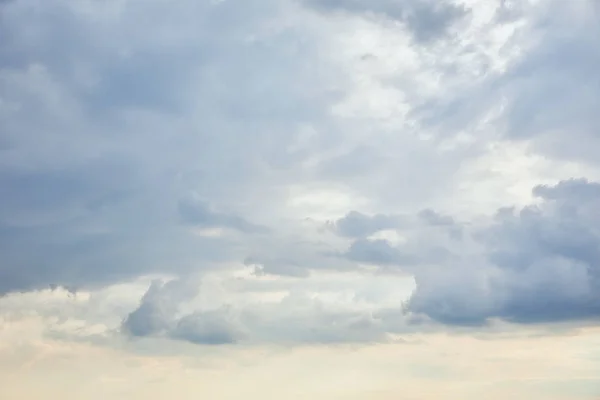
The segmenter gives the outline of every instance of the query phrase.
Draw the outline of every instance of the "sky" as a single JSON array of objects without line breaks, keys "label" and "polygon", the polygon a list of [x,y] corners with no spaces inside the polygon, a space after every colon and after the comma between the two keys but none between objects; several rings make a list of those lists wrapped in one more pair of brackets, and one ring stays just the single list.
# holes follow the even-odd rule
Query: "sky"
[{"label": "sky", "polygon": [[591,400],[600,398],[600,139],[600,2],[587,0],[0,0],[0,397],[14,399],[223,399],[406,400],[459,399]]}]

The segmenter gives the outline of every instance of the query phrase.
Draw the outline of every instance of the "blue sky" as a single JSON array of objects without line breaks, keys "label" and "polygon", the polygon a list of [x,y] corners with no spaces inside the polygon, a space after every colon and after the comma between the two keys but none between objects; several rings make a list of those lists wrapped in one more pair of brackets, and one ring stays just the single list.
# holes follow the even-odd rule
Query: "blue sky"
[{"label": "blue sky", "polygon": [[600,98],[600,8],[595,0],[179,0],[9,0],[0,2],[0,287],[0,382],[14,398],[158,398],[174,392],[181,398],[288,398],[343,399],[440,398],[592,399],[599,395],[600,239],[600,165],[597,157]]}]

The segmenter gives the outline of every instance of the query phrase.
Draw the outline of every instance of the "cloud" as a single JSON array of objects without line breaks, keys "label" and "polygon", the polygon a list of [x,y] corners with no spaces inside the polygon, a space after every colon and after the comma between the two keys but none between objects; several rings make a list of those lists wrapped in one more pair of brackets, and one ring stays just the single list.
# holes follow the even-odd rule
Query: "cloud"
[{"label": "cloud", "polygon": [[386,215],[379,214],[371,216],[366,215],[356,211],[352,211],[345,216],[337,220],[334,225],[337,233],[343,236],[350,237],[365,237],[382,230],[395,229],[399,228],[406,224],[405,220],[402,216]]},{"label": "cloud", "polygon": [[595,71],[600,62],[599,27],[600,10],[594,0],[586,0],[573,4],[553,0],[545,2],[503,2],[496,12],[499,20],[498,25],[510,29],[517,27],[514,38],[520,55],[509,65],[504,67],[502,73],[491,77],[486,88],[481,87],[475,92],[469,94],[470,100],[483,104],[500,99],[501,107],[498,126],[507,140],[526,142],[533,151],[548,157],[576,162],[593,163],[597,162],[592,149],[596,148],[598,117],[595,111],[600,104],[599,81]]},{"label": "cloud", "polygon": [[236,326],[235,322],[229,319],[225,310],[217,310],[206,312],[197,312],[183,317],[178,321],[176,326],[170,334],[173,338],[184,340],[197,344],[219,345],[236,343],[241,339],[243,332]]},{"label": "cloud", "polygon": [[160,333],[168,329],[169,323],[169,319],[176,310],[168,303],[172,299],[165,299],[162,292],[163,287],[160,282],[154,281],[142,298],[139,307],[129,314],[123,323],[123,330],[134,336],[147,336]]},{"label": "cloud", "polygon": [[380,239],[376,240],[358,239],[352,243],[345,256],[354,261],[363,262],[379,265],[400,265],[413,264],[417,262],[414,256],[407,254],[400,249],[391,245],[388,241]]},{"label": "cloud", "polygon": [[[194,341],[194,326],[198,327],[199,336],[215,342],[233,342],[234,332],[246,332],[251,340],[284,341],[294,337],[296,341],[334,342],[348,340],[381,340],[391,334],[424,329],[419,314],[448,326],[483,326],[497,319],[523,324],[583,321],[597,318],[600,312],[600,262],[600,230],[596,213],[600,200],[599,184],[582,179],[572,179],[552,185],[539,185],[531,189],[537,203],[520,208],[503,208],[488,219],[470,226],[464,226],[464,236],[459,238],[448,236],[447,226],[456,224],[453,218],[440,216],[432,210],[418,213],[413,220],[421,223],[404,230],[407,242],[395,245],[383,239],[354,238],[344,257],[355,262],[376,265],[383,274],[395,270],[414,275],[416,287],[403,308],[399,305],[366,312],[357,310],[322,308],[319,303],[303,295],[289,295],[274,305],[238,309],[236,321],[244,328],[233,329],[232,319],[227,312],[193,314],[182,319],[186,333],[173,334],[179,338]],[[450,243],[459,244],[463,250],[450,253],[445,247]],[[273,326],[285,326],[300,330],[295,334]],[[442,230],[446,235],[431,234],[431,229]],[[148,322],[151,326],[154,312],[147,312]],[[211,336],[212,323],[220,338]],[[431,322],[425,322],[425,329],[432,329]],[[130,317],[144,309],[140,307]]]},{"label": "cloud", "polygon": [[[17,0],[2,3],[0,57],[0,253],[0,295],[60,286],[81,294],[157,275],[175,280],[152,285],[137,307],[127,302],[110,309],[130,336],[172,338],[202,344],[251,343],[316,343],[384,341],[391,335],[443,325],[480,327],[497,319],[527,324],[592,319],[598,315],[598,208],[597,117],[597,11],[592,2],[489,2],[293,0],[163,1],[90,2]],[[236,302],[217,301],[187,278],[239,273],[226,291]],[[407,304],[378,293],[381,283],[399,275],[417,283]],[[350,273],[371,282],[356,293],[335,286]],[[318,279],[327,273],[335,276],[322,285]],[[569,176],[585,176],[589,179],[564,180]]]},{"label": "cloud", "polygon": [[[272,32],[264,27],[275,22],[280,10],[271,3],[259,2],[245,11],[244,4],[186,2],[173,9],[160,0],[121,8],[98,2],[88,8],[65,1],[50,7],[33,7],[29,1],[18,1],[5,4],[2,28],[6,33],[0,52],[3,60],[0,72],[3,163],[0,167],[0,178],[8,194],[0,209],[0,242],[5,261],[0,269],[0,293],[39,288],[52,284],[79,286],[102,285],[150,273],[212,268],[225,261],[242,261],[250,250],[233,250],[242,247],[229,231],[220,237],[196,236],[193,227],[228,227],[248,235],[266,232],[264,225],[247,221],[242,203],[277,194],[271,189],[277,182],[266,177],[274,164],[291,161],[280,157],[281,149],[294,143],[299,125],[325,117],[317,103],[328,103],[327,93],[318,89],[322,84],[297,85],[301,76],[312,82],[311,70],[292,61],[311,52],[311,43],[301,46],[298,27],[275,27]],[[152,32],[138,29],[130,22],[141,18],[157,23]],[[30,36],[21,27],[25,19],[37,28]],[[186,197],[191,192],[199,192],[207,205]],[[159,23],[166,12],[177,22]],[[228,210],[227,214],[213,210],[208,204]],[[297,46],[297,53],[289,54],[290,46]],[[217,34],[226,23],[232,28]]]},{"label": "cloud", "polygon": [[[335,226],[359,219],[358,229],[352,230],[359,237],[352,240],[348,249],[342,256],[356,262],[374,265],[384,271],[395,270],[413,274],[416,282],[415,292],[407,303],[407,310],[412,313],[425,315],[442,323],[453,325],[481,325],[498,318],[517,323],[546,323],[597,318],[600,308],[599,285],[600,246],[600,223],[595,213],[600,201],[600,184],[583,179],[570,179],[551,185],[538,185],[531,190],[536,203],[519,208],[507,207],[499,209],[492,218],[468,225],[460,225],[450,216],[443,216],[431,209],[418,212],[415,218],[406,217],[400,231],[404,240],[395,244],[386,239],[366,238],[373,232],[397,226],[393,218],[380,215],[371,219],[363,214],[353,212],[336,222]],[[336,230],[340,236],[348,236],[348,229]],[[376,229],[363,222],[379,221]]]},{"label": "cloud", "polygon": [[[260,275],[275,274],[273,275],[307,278],[310,273],[310,266],[306,265],[301,265],[297,260],[282,258],[266,258],[249,256],[244,261],[244,265],[253,267],[256,274]],[[311,268],[315,268],[314,264]]]},{"label": "cloud", "polygon": [[415,274],[417,288],[409,303],[409,309],[420,312],[447,323],[483,323],[490,318],[500,318],[521,323],[534,323],[597,318],[600,312],[599,281],[600,273],[599,266],[600,224],[595,212],[600,202],[597,183],[579,179],[560,182],[553,186],[544,185],[535,187],[532,192],[541,198],[541,203],[517,210],[508,208],[500,210],[493,221],[472,233],[481,246],[479,256],[472,259],[465,258],[461,264],[453,267],[445,265]]},{"label": "cloud", "polygon": [[182,304],[196,296],[198,289],[189,283],[178,280],[174,280],[165,283],[160,281],[153,281],[141,300],[139,306],[133,311],[129,313],[122,323],[121,331],[133,337],[149,337],[156,336],[188,341],[197,344],[217,345],[237,342],[240,335],[233,321],[228,318],[227,310],[223,308],[218,310],[204,311],[197,311],[178,317],[179,309]]},{"label": "cloud", "polygon": [[342,257],[355,262],[387,267],[401,268],[410,271],[419,265],[424,264],[446,262],[453,257],[451,248],[456,240],[460,240],[463,227],[450,216],[440,214],[429,208],[418,212],[414,215],[387,215],[381,214],[367,215],[354,210],[329,225],[338,236],[351,239],[347,249],[338,254]]},{"label": "cloud", "polygon": [[[3,4],[0,82],[0,119],[2,124],[0,177],[9,194],[0,207],[0,244],[5,261],[0,269],[0,293],[31,290],[53,284],[80,287],[96,287],[154,273],[185,274],[192,270],[206,270],[242,262],[249,257],[259,260],[264,272],[308,276],[307,269],[340,268],[339,262],[321,255],[338,247],[318,238],[308,246],[312,233],[297,233],[303,220],[325,210],[331,220],[357,208],[357,200],[409,208],[428,203],[443,190],[469,150],[442,151],[439,141],[427,142],[420,139],[420,121],[397,119],[424,101],[439,97],[441,93],[414,82],[429,82],[446,68],[437,49],[434,63],[429,63],[428,51],[406,41],[406,33],[371,25],[362,34],[382,37],[368,50],[376,56],[366,64],[363,50],[344,42],[347,31],[361,24],[350,17],[331,22],[317,17],[303,3],[267,0],[212,2],[184,1],[173,7],[160,0],[118,6],[101,2],[84,5],[63,0],[52,7],[23,0]],[[410,54],[411,64],[396,59],[391,67],[381,61],[396,53],[383,38],[389,34]],[[448,76],[449,87],[462,81],[470,66],[457,63],[457,79]],[[365,106],[381,97],[384,88],[391,97],[378,107]],[[198,234],[200,229],[227,227],[220,235]],[[404,110],[399,114],[387,107],[400,104]],[[358,76],[368,77],[366,85],[357,85]],[[380,215],[401,215],[390,208]],[[149,22],[144,27],[132,22],[142,19]],[[418,163],[421,174],[410,173]],[[195,192],[201,201],[187,196]],[[372,140],[377,131],[381,140]]]},{"label": "cloud", "polygon": [[[247,297],[245,302],[235,305],[222,305],[210,308],[196,304],[194,300],[198,295],[198,291],[190,290],[183,296],[181,288],[192,289],[188,282],[178,280],[165,283],[153,282],[142,298],[140,304],[124,318],[120,331],[134,338],[152,337],[167,338],[205,345],[218,345],[242,343],[279,343],[283,344],[306,343],[331,343],[387,341],[389,333],[400,332],[406,327],[402,319],[396,320],[398,316],[385,309],[363,310],[347,305],[333,304],[326,306],[324,302],[300,292],[292,291],[278,301],[261,301],[249,303]],[[194,310],[186,313],[186,309]]]},{"label": "cloud", "polygon": [[590,182],[584,178],[570,180],[562,181],[555,185],[539,185],[533,188],[533,195],[541,198],[547,201],[556,201],[561,202],[564,204],[570,202],[580,202],[584,204],[590,202],[598,201],[600,197],[600,184],[596,182]]},{"label": "cloud", "polygon": [[418,42],[426,42],[444,37],[448,32],[449,28],[459,20],[467,15],[467,10],[462,6],[446,1],[413,0],[407,1],[381,0],[368,1],[364,0],[303,0],[306,4],[318,10],[327,12],[340,11],[365,16],[371,14],[384,17],[404,24]]},{"label": "cloud", "polygon": [[178,204],[178,211],[182,221],[187,224],[200,227],[209,228],[221,227],[235,229],[247,233],[255,233],[266,232],[266,228],[253,224],[238,216],[217,212],[213,210],[206,202],[196,198],[197,199],[188,199],[180,200]]},{"label": "cloud", "polygon": [[424,221],[428,224],[434,226],[450,226],[455,225],[454,219],[450,216],[442,215],[433,210],[429,209],[426,209],[419,212],[418,217]]}]

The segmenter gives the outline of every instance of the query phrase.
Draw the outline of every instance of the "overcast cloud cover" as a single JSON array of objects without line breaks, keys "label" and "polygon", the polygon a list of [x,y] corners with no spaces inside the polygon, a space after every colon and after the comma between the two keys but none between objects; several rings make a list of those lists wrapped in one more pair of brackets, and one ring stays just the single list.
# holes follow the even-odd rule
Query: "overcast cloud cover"
[{"label": "overcast cloud cover", "polygon": [[600,4],[595,0],[77,0],[9,0],[0,3],[0,322],[19,321],[34,317],[43,321],[42,337],[154,354],[185,344],[214,346],[251,345],[375,344],[405,341],[413,335],[437,335],[448,331],[470,335],[537,331],[550,336],[564,328],[594,327],[600,317]]}]

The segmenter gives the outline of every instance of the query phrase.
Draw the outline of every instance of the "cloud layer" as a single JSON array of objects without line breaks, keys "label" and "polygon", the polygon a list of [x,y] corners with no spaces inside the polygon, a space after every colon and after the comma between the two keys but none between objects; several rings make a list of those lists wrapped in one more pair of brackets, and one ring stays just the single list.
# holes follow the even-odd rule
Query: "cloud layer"
[{"label": "cloud layer", "polygon": [[[597,160],[600,95],[600,10],[595,1],[395,1],[327,0],[123,1],[119,2],[14,0],[0,3],[0,240],[0,295],[59,287],[87,293],[158,276],[143,296],[114,311],[110,328],[133,337],[161,337],[203,344],[385,341],[410,331],[464,327],[479,330],[500,320],[516,324],[587,323],[600,317],[600,177]],[[205,296],[210,276],[240,274],[225,295]],[[386,280],[399,283],[398,295],[380,292]],[[351,275],[346,290],[331,287]]]}]

